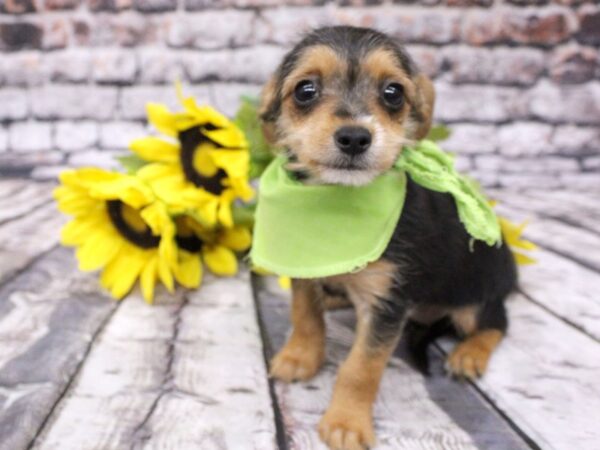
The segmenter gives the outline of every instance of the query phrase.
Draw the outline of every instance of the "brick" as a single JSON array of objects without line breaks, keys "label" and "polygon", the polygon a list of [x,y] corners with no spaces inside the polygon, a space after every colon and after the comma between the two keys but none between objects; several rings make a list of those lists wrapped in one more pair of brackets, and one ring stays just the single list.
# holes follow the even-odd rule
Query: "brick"
[{"label": "brick", "polygon": [[93,74],[94,80],[100,83],[123,84],[134,83],[137,73],[137,59],[135,53],[112,49],[100,50],[95,51],[92,58]]},{"label": "brick", "polygon": [[17,23],[0,23],[0,50],[8,50],[37,49],[41,48],[42,44],[43,32],[42,28],[32,23],[24,22]]},{"label": "brick", "polygon": [[117,157],[125,154],[124,152],[110,151],[88,150],[71,154],[68,158],[68,165],[74,167],[79,167],[92,166],[107,169],[119,169],[120,167]]},{"label": "brick", "polygon": [[545,153],[552,153],[553,149],[551,142],[553,130],[552,126],[546,124],[531,122],[520,122],[512,124],[505,125],[498,128],[498,144],[500,153],[504,155],[516,156],[519,155],[537,155]]},{"label": "brick", "polygon": [[[149,102],[156,102],[165,104],[174,111],[180,111],[182,108],[178,101],[175,89],[171,86],[135,86],[125,89],[121,92],[119,108],[121,117],[130,120],[142,120],[146,119],[146,104]],[[192,88],[184,85],[184,94],[194,96],[198,102],[204,102],[209,104],[213,104],[210,98],[208,85],[196,86]]]},{"label": "brick", "polygon": [[444,83],[436,83],[437,98],[434,119],[445,121],[465,121],[496,122],[510,120],[514,120],[525,117],[527,110],[527,105],[525,99],[520,90],[507,87],[464,85],[454,86]]},{"label": "brick", "polygon": [[502,164],[503,157],[496,155],[478,155],[474,157],[474,164],[477,170],[488,172],[499,172],[500,168]]},{"label": "brick", "polygon": [[594,76],[599,56],[598,52],[594,48],[588,47],[582,47],[575,45],[569,45],[555,49],[550,59],[549,66],[549,72],[552,79],[560,83],[580,83],[591,80]]},{"label": "brick", "polygon": [[0,105],[3,105],[0,109],[0,121],[11,120],[17,120],[26,118],[28,113],[28,103],[26,94],[22,90],[10,88],[0,89]]},{"label": "brick", "polygon": [[184,8],[188,11],[196,11],[215,8],[224,7],[229,5],[236,6],[242,6],[240,5],[234,5],[232,1],[226,3],[220,0],[184,0]]},{"label": "brick", "polygon": [[443,63],[443,59],[442,52],[435,47],[431,47],[418,45],[410,45],[406,47],[408,52],[415,62],[420,70],[431,78],[435,78],[441,71]]},{"label": "brick", "polygon": [[31,95],[33,112],[36,118],[49,119],[80,119],[91,118],[101,120],[106,120],[114,117],[117,106],[117,89],[110,87],[70,86],[59,85],[33,89]]},{"label": "brick", "polygon": [[563,187],[564,183],[559,176],[552,174],[533,174],[529,173],[521,174],[511,174],[506,173],[498,175],[498,180],[499,187],[513,189],[531,188],[542,189],[555,189]]},{"label": "brick", "polygon": [[509,10],[502,17],[503,24],[502,27],[504,37],[510,42],[528,44],[551,45],[561,42],[569,38],[576,26],[575,18],[571,14],[570,10],[557,7],[549,7],[544,9],[518,10]]},{"label": "brick", "polygon": [[57,19],[43,20],[43,26],[44,30],[42,42],[42,47],[46,50],[51,50],[65,48],[68,43],[70,31],[70,21],[64,18],[59,18]]},{"label": "brick", "polygon": [[473,162],[471,157],[467,155],[456,155],[455,160],[455,166],[456,170],[462,173],[468,173],[473,167]]},{"label": "brick", "polygon": [[38,8],[38,2],[34,0],[15,0],[9,1],[3,0],[5,1],[0,2],[0,12],[4,13],[13,14],[22,14],[36,11]]},{"label": "brick", "polygon": [[497,148],[496,137],[496,127],[492,125],[458,124],[454,124],[450,126],[451,134],[449,138],[441,143],[445,150],[459,154],[487,154],[495,152]]},{"label": "brick", "polygon": [[600,45],[600,7],[597,5],[588,5],[583,6],[578,12],[579,24],[579,30],[577,34],[577,39],[584,44],[595,45]]},{"label": "brick", "polygon": [[474,6],[488,7],[493,4],[493,0],[446,0],[446,5],[453,7],[476,7]]},{"label": "brick", "polygon": [[521,158],[502,158],[499,162],[498,170],[502,173],[544,174],[557,174],[569,172],[579,172],[579,164],[576,159],[570,158],[551,156],[547,156],[542,158],[531,157]]},{"label": "brick", "polygon": [[562,185],[570,189],[581,190],[587,192],[600,192],[600,173],[565,173],[560,175],[560,180]]},{"label": "brick", "polygon": [[465,19],[463,29],[463,39],[470,44],[477,45],[507,42],[511,43],[545,45],[551,45],[568,39],[576,26],[576,21],[569,9],[558,7],[549,7],[541,9],[509,9],[471,12]]},{"label": "brick", "polygon": [[51,124],[42,122],[18,122],[12,124],[9,129],[9,144],[12,151],[22,153],[46,151],[52,149]]},{"label": "brick", "polygon": [[228,79],[243,81],[247,82],[262,83],[266,82],[276,69],[283,58],[285,50],[280,47],[270,46],[256,46],[251,48],[235,50],[231,52],[231,64],[229,68],[225,68],[224,72],[229,74]]},{"label": "brick", "polygon": [[4,127],[0,127],[0,153],[4,153],[8,151],[8,134],[5,128]]},{"label": "brick", "polygon": [[177,0],[133,0],[134,8],[140,11],[147,12],[158,12],[171,11],[176,9],[177,5]]},{"label": "brick", "polygon": [[[586,170],[595,171],[600,172],[600,156],[594,156],[583,159],[582,164],[583,168]],[[598,173],[599,178],[600,177],[600,173]]]},{"label": "brick", "polygon": [[405,43],[411,43],[424,44],[429,43],[442,44],[456,41],[460,38],[461,14],[457,11],[440,11],[432,9],[414,9],[408,10],[387,5],[376,8],[302,8],[294,11],[294,14],[289,14],[289,10],[276,9],[269,10],[260,15],[262,19],[257,26],[257,38],[263,42],[270,42],[289,45],[297,41],[301,34],[317,26],[343,24],[376,28],[393,36]]},{"label": "brick", "polygon": [[23,51],[15,53],[3,55],[0,59],[0,68],[6,85],[20,86],[24,87],[38,85],[45,81],[47,77],[46,71],[43,66],[41,54],[37,51]]},{"label": "brick", "polygon": [[539,6],[543,5],[548,4],[549,0],[507,0],[509,4],[510,3],[519,6]]},{"label": "brick", "polygon": [[556,126],[552,141],[552,145],[558,153],[565,154],[575,154],[598,153],[600,146],[600,128],[596,127],[579,127],[574,125]]},{"label": "brick", "polygon": [[221,112],[229,117],[233,117],[239,107],[240,99],[242,95],[249,96],[259,96],[262,86],[237,83],[214,83],[210,85],[210,92],[211,104]]},{"label": "brick", "polygon": [[88,0],[88,4],[90,9],[95,12],[101,11],[105,11],[116,12],[132,8],[132,0]]},{"label": "brick", "polygon": [[600,124],[600,82],[592,82],[581,85],[567,86],[569,85],[558,86],[547,81],[542,81],[528,93],[530,114],[537,118],[553,122],[573,122],[583,124]]},{"label": "brick", "polygon": [[317,8],[311,7],[294,9],[292,14],[287,10],[279,8],[263,10],[256,24],[256,38],[257,42],[278,44],[288,46],[297,42],[302,34],[314,28],[334,23],[332,12],[332,7]]},{"label": "brick", "polygon": [[92,67],[91,60],[91,52],[87,49],[67,49],[69,50],[49,53],[44,56],[44,63],[45,69],[51,81],[56,82],[81,83],[89,81]]},{"label": "brick", "polygon": [[108,46],[131,47],[157,43],[159,35],[163,34],[165,26],[160,16],[153,16],[149,17],[136,12],[127,11],[116,15],[97,15],[92,18],[78,18],[73,20],[73,32],[76,43],[83,46],[110,47]]},{"label": "brick", "polygon": [[146,136],[148,133],[143,125],[137,122],[108,122],[100,125],[100,147],[107,149],[127,149],[131,141],[137,138]]},{"label": "brick", "polygon": [[67,10],[74,9],[79,6],[81,0],[46,0],[45,5],[46,9],[51,10]]},{"label": "brick", "polygon": [[173,47],[186,47],[208,49],[214,49],[250,45],[253,41],[254,13],[250,11],[232,10],[224,11],[210,11],[187,15],[176,20],[172,20],[168,26],[167,37],[167,43]]},{"label": "brick", "polygon": [[78,151],[98,145],[98,123],[91,121],[66,121],[56,123],[54,133],[54,147],[64,152]]},{"label": "brick", "polygon": [[[218,80],[227,80],[231,78],[233,62],[232,53],[230,50],[218,50],[220,51],[201,52],[203,53],[187,51],[180,54],[182,67],[188,78],[191,82],[195,83]],[[247,69],[252,70],[252,68]]]},{"label": "brick", "polygon": [[469,171],[469,176],[476,180],[479,184],[485,188],[493,188],[498,187],[499,183],[499,174],[495,171],[473,170]]},{"label": "brick", "polygon": [[546,57],[542,51],[535,49],[519,48],[521,49],[503,48],[488,49],[462,46],[447,47],[443,52],[445,66],[449,69],[450,79],[456,83],[485,83],[531,85],[544,73]]},{"label": "brick", "polygon": [[139,76],[141,83],[157,84],[170,83],[177,79],[186,79],[185,64],[181,61],[186,58],[194,62],[201,57],[195,52],[191,52],[186,56],[187,52],[175,52],[171,51],[167,52],[162,49],[145,49],[138,52],[139,61]]}]

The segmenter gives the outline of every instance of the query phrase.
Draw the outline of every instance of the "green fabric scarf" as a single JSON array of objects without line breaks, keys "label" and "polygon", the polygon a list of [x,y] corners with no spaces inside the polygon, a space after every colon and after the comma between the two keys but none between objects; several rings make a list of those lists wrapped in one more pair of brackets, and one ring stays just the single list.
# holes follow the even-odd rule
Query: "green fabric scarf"
[{"label": "green fabric scarf", "polygon": [[405,147],[393,169],[383,174],[367,185],[358,187],[334,185],[306,185],[292,178],[285,168],[287,160],[282,156],[276,157],[261,177],[252,248],[250,256],[253,265],[277,274],[298,278],[318,278],[356,271],[381,257],[391,238],[402,211],[406,192],[406,172],[417,183],[433,191],[450,193],[455,199],[460,219],[471,236],[492,246],[500,242],[501,234],[498,220],[485,198],[473,183],[455,171],[452,157],[441,150],[434,142],[424,140],[413,148]]}]

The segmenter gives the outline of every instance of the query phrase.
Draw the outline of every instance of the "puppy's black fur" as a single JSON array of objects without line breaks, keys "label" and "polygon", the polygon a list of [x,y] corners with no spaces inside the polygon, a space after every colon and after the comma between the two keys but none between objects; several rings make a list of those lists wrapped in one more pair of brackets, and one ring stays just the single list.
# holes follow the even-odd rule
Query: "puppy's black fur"
[{"label": "puppy's black fur", "polygon": [[[398,276],[401,281],[392,288],[393,294],[388,302],[401,304],[403,308],[426,305],[431,305],[450,310],[471,305],[478,306],[477,329],[496,329],[504,333],[508,325],[504,301],[508,294],[516,287],[517,273],[513,256],[506,245],[491,247],[480,241],[473,240],[468,234],[459,219],[453,196],[430,191],[408,179],[407,194],[401,218],[384,256],[398,265]],[[444,319],[428,326],[414,323],[406,328],[404,332],[415,366],[424,372],[428,371],[427,360],[425,355],[427,344],[443,333],[451,330],[450,323]],[[389,317],[397,308],[377,310],[377,319],[383,326],[373,328],[385,332],[385,322],[397,322],[398,318]]]}]

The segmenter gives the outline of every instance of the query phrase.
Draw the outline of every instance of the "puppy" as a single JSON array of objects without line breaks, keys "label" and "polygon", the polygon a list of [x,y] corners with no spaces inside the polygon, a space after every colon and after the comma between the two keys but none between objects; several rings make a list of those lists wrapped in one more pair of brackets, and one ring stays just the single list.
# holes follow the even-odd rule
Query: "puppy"
[{"label": "puppy", "polygon": [[[323,315],[328,296],[346,297],[357,311],[356,337],[348,358],[340,367],[330,404],[319,425],[320,437],[333,449],[360,449],[374,444],[372,408],[384,368],[404,330],[409,330],[408,342],[421,369],[426,370],[426,345],[448,323],[463,339],[448,357],[447,370],[457,377],[475,378],[483,374],[491,354],[506,332],[507,322],[504,300],[516,284],[516,271],[512,255],[506,246],[492,247],[480,241],[473,242],[461,223],[452,196],[426,190],[408,179],[404,210],[383,257],[360,271],[322,279],[292,280],[293,300],[291,310],[292,332],[287,342],[271,362],[271,375],[284,381],[307,380],[316,374],[324,360],[325,326]],[[435,96],[432,84],[417,68],[402,46],[390,37],[370,29],[347,27],[326,27],[310,33],[288,53],[263,91],[261,113],[265,134],[271,142],[286,149],[294,171],[309,183],[364,185],[391,168],[404,145],[425,137],[430,127]]]}]

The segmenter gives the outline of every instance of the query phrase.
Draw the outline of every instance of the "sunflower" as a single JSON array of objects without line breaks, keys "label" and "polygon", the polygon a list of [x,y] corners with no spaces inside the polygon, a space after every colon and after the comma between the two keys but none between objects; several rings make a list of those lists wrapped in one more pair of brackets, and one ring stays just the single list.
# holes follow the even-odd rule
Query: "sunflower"
[{"label": "sunflower", "polygon": [[155,286],[158,280],[171,292],[174,287],[174,277],[186,287],[199,286],[200,274],[190,263],[186,255],[178,255],[175,237],[176,226],[167,213],[166,205],[156,199],[151,189],[137,177],[93,168],[84,168],[77,170],[67,170],[60,175],[61,186],[55,189],[54,194],[60,211],[73,217],[61,231],[61,244],[75,247],[80,270],[87,271],[102,269],[101,284],[117,299],[124,297],[132,288],[138,278],[145,301],[152,302]]},{"label": "sunflower", "polygon": [[238,272],[238,263],[236,252],[246,251],[251,246],[251,234],[247,227],[239,226],[234,226],[230,228],[218,227],[210,229],[205,227],[193,217],[189,215],[179,215],[174,218],[176,226],[176,241],[180,252],[193,268],[187,268],[191,271],[201,271],[201,260],[213,274],[224,276],[232,276]]},{"label": "sunflower", "polygon": [[172,213],[179,214],[190,213],[207,228],[219,224],[229,228],[233,226],[231,206],[236,199],[247,201],[252,198],[253,192],[248,182],[249,162],[248,144],[241,130],[227,118],[208,106],[199,107],[192,97],[183,98],[179,89],[179,96],[184,112],[173,113],[164,105],[153,103],[147,105],[148,120],[164,137],[150,136],[135,140],[130,143],[130,149],[148,164],[139,169],[138,176],[150,184],[156,195],[169,206]]}]

